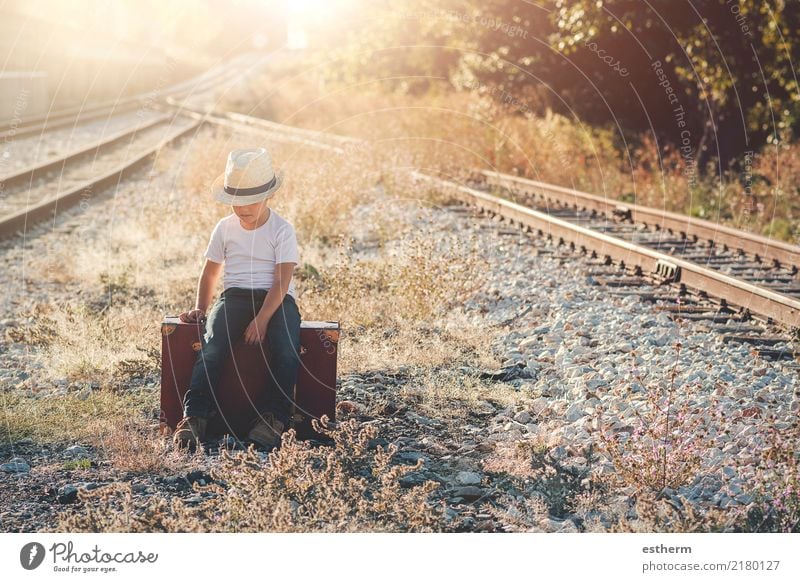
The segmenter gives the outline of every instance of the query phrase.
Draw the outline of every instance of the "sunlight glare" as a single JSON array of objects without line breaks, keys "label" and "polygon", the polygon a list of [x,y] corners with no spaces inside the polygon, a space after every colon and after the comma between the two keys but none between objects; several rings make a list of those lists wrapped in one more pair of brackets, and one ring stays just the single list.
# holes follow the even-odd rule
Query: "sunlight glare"
[{"label": "sunlight glare", "polygon": [[308,47],[309,35],[312,28],[317,30],[329,23],[334,23],[360,0],[282,0],[286,9],[287,19],[287,44],[288,48],[300,49]]}]

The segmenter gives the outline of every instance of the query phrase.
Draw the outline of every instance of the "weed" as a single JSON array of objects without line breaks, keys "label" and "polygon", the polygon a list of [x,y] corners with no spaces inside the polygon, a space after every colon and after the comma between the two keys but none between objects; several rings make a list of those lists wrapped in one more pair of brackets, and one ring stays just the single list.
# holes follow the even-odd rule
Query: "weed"
[{"label": "weed", "polygon": [[78,493],[83,506],[73,513],[63,516],[57,527],[58,531],[80,532],[199,531],[235,532],[284,531],[432,531],[444,528],[443,509],[428,499],[439,484],[429,481],[409,489],[401,488],[399,480],[404,475],[421,467],[421,460],[414,466],[391,463],[397,447],[370,449],[367,443],[378,434],[373,426],[359,427],[355,420],[345,421],[332,430],[323,416],[322,422],[314,422],[315,429],[333,439],[333,446],[316,448],[307,442],[296,441],[293,429],[283,434],[281,447],[271,451],[265,462],[252,446],[247,451],[232,453],[222,451],[220,468],[212,470],[213,482],[204,486],[194,485],[196,491],[210,495],[199,507],[191,507],[178,499],[168,501],[160,497],[135,499],[127,485]]},{"label": "weed", "polygon": [[[675,346],[675,362],[669,373],[667,386],[661,388],[651,385],[646,393],[646,404],[634,408],[637,424],[630,430],[620,430],[613,428],[616,421],[606,417],[601,406],[597,406],[600,445],[615,467],[616,474],[625,484],[634,486],[638,490],[645,489],[657,492],[668,488],[675,489],[692,481],[697,474],[702,460],[703,446],[710,422],[687,402],[675,403],[675,380],[677,375],[681,343],[676,341]],[[643,386],[645,381],[636,371],[633,378]],[[632,352],[635,370],[636,352]]]},{"label": "weed", "polygon": [[[494,453],[484,463],[485,470],[506,475],[514,484],[517,489],[524,491],[526,497],[539,499],[547,509],[547,514],[560,518],[567,516],[575,509],[579,499],[584,493],[603,490],[603,486],[591,476],[592,465],[597,459],[591,444],[579,458],[563,457],[559,447],[549,447],[543,439],[532,439],[499,444]],[[533,515],[540,516],[541,511],[536,510]],[[529,513],[530,508],[522,513]]]},{"label": "weed", "polygon": [[5,333],[7,341],[26,344],[32,346],[44,347],[50,345],[53,341],[57,334],[55,327],[55,322],[49,315],[53,310],[52,306],[45,304],[37,303],[30,312],[19,315],[26,320],[27,324],[19,324],[8,328]]},{"label": "weed", "polygon": [[779,428],[769,426],[764,429],[766,442],[760,453],[760,457],[756,470],[753,489],[754,502],[751,506],[739,509],[739,513],[745,518],[742,530],[756,532],[771,532],[800,533],[800,423],[796,419],[791,427]]},{"label": "weed", "polygon": [[88,459],[74,459],[63,462],[63,469],[68,470],[73,470],[90,469],[92,466],[92,462]]}]

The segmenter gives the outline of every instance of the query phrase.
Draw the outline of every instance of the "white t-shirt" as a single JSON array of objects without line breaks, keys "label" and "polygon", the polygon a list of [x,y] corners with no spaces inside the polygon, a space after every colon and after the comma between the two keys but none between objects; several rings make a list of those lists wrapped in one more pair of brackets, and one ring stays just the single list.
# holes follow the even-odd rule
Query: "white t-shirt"
[{"label": "white t-shirt", "polygon": [[[212,261],[224,264],[224,274],[223,283],[224,289],[231,287],[239,287],[251,289],[269,289],[274,282],[275,265],[279,263],[299,263],[299,254],[294,227],[271,208],[269,218],[264,224],[253,230],[247,230],[241,226],[238,216],[234,212],[221,219],[213,230],[204,256]],[[288,293],[296,298],[294,279],[288,287]]]}]

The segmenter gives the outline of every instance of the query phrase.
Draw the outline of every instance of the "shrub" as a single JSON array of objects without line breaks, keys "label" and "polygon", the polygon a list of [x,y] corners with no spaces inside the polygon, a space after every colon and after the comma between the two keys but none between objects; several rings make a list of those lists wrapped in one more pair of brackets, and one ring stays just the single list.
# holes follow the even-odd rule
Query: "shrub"
[{"label": "shrub", "polygon": [[[675,403],[675,381],[681,345],[678,341],[675,345],[675,363],[668,377],[669,385],[662,390],[657,386],[649,386],[645,407],[636,410],[637,425],[630,431],[623,430],[615,431],[610,422],[605,416],[601,406],[597,406],[600,444],[603,451],[612,461],[619,479],[639,490],[644,489],[653,492],[660,492],[667,488],[675,489],[692,481],[699,470],[708,425],[704,418],[687,402]],[[634,374],[635,380],[644,385],[644,380],[639,374]]]}]

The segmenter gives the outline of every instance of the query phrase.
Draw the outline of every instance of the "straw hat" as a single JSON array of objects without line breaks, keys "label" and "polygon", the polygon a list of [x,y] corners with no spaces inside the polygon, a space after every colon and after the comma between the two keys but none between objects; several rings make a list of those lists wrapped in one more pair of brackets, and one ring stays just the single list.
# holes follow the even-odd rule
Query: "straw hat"
[{"label": "straw hat", "polygon": [[216,200],[223,203],[233,205],[245,205],[271,198],[282,184],[283,180],[283,173],[273,171],[272,161],[266,149],[262,148],[238,149],[230,152],[227,161],[225,172],[213,181],[212,192]]}]

